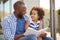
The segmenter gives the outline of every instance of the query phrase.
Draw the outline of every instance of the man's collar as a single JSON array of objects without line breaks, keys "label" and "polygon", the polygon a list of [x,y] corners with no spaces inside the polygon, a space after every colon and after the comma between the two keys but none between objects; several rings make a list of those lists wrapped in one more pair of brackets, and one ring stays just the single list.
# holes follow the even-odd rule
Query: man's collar
[{"label": "man's collar", "polygon": [[12,18],[15,22],[17,19],[14,13],[13,14],[12,16],[14,17]]}]

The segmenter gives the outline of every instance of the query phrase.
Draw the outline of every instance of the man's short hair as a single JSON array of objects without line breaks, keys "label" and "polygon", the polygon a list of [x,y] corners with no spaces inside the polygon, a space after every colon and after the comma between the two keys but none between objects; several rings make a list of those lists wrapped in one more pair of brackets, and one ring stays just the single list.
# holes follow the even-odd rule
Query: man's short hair
[{"label": "man's short hair", "polygon": [[13,8],[14,6],[14,10],[17,5],[17,7],[22,6],[20,5],[25,3],[21,1],[20,1],[16,1],[18,2],[14,3]]}]

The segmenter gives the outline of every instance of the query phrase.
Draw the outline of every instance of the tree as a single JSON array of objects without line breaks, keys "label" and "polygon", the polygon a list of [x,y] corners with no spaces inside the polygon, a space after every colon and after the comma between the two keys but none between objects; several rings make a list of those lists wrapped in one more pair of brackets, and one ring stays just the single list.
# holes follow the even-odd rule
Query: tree
[{"label": "tree", "polygon": [[58,15],[60,15],[60,9],[58,9],[57,13],[58,11]]}]

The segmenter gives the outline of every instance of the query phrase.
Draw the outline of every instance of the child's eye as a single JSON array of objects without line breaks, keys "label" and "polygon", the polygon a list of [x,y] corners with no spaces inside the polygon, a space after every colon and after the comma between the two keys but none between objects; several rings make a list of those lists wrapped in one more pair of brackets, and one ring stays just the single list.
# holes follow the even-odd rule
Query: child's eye
[{"label": "child's eye", "polygon": [[36,15],[36,14],[37,13],[33,14]]},{"label": "child's eye", "polygon": [[35,13],[34,15],[36,15]]}]

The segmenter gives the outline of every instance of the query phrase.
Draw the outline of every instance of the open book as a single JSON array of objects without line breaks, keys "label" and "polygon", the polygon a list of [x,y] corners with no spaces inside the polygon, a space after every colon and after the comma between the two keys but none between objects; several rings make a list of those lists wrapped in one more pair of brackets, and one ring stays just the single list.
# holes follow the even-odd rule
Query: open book
[{"label": "open book", "polygon": [[49,28],[45,28],[40,30],[39,31],[29,27],[28,28],[24,34],[25,35],[29,35],[33,34],[37,36],[40,34],[44,33],[44,31],[45,31]]}]

